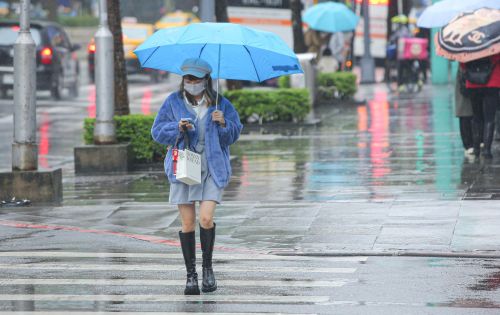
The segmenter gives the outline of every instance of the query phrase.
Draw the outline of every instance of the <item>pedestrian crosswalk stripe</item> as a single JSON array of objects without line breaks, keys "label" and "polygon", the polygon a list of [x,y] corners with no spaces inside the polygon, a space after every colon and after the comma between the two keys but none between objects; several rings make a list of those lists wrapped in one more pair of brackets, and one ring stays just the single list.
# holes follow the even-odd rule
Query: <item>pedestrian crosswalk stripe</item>
[{"label": "pedestrian crosswalk stripe", "polygon": [[[184,286],[187,280],[180,280],[136,279],[0,279],[0,286],[21,285],[82,285],[105,286]],[[233,286],[240,287],[281,287],[285,286],[290,287],[341,287],[352,280],[340,279],[338,280],[326,280],[318,281],[312,280],[308,281],[300,280],[279,280],[275,281],[271,280],[217,280],[218,284],[225,287]]]},{"label": "pedestrian crosswalk stripe", "polygon": [[[146,258],[183,259],[181,254],[153,253],[110,253],[88,252],[67,252],[45,251],[43,252],[0,252],[0,257],[40,257],[83,258],[112,258],[116,257],[131,258]],[[367,257],[350,256],[346,257],[317,257],[295,256],[264,255],[260,254],[245,255],[238,254],[214,254],[212,258],[223,260],[272,260],[295,261],[305,261],[318,260],[332,262],[332,261],[359,262],[363,262],[367,261]]]},{"label": "pedestrian crosswalk stripe", "polygon": [[[185,270],[185,265],[157,264],[89,264],[67,263],[30,263],[28,264],[0,264],[0,270],[36,269],[51,270],[103,270],[126,271],[180,271]],[[240,273],[251,272],[274,273],[353,273],[357,270],[354,268],[321,268],[299,267],[281,266],[277,267],[273,266],[233,266],[224,265],[215,267],[218,272],[235,272]]]},{"label": "pedestrian crosswalk stripe", "polygon": [[[162,314],[169,315],[203,315],[207,314],[216,315],[282,315],[286,313],[249,313],[245,312],[245,313],[234,312],[228,313],[196,312],[166,312],[162,311],[161,313],[155,312],[109,312],[99,311],[95,312],[77,311],[21,311],[17,312],[13,311],[7,311],[1,312],[0,310],[0,315],[17,315],[21,314],[40,315],[118,315],[157,315]],[[293,315],[318,315],[313,313],[305,314],[293,313]]]},{"label": "pedestrian crosswalk stripe", "polygon": [[69,301],[104,301],[127,302],[193,302],[214,302],[245,303],[292,304],[311,304],[326,303],[330,301],[330,296],[287,296],[265,295],[200,295],[196,296],[180,295],[99,295],[45,294],[35,294],[31,295],[19,294],[0,294],[0,301],[56,301],[60,302]]}]

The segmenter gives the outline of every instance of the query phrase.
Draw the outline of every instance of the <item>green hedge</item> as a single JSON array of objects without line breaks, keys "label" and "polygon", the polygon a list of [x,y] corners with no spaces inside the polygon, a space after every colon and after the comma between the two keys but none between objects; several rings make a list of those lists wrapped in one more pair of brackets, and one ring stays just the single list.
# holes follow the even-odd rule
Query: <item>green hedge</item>
[{"label": "green hedge", "polygon": [[61,25],[71,27],[81,27],[98,26],[99,22],[99,18],[89,15],[82,15],[80,16],[71,17],[69,16],[60,16],[58,17],[58,21]]},{"label": "green hedge", "polygon": [[335,90],[338,94],[339,97],[343,99],[352,97],[356,93],[357,89],[357,79],[356,75],[350,72],[335,72],[333,73],[320,73],[318,76],[318,83],[320,87],[319,91],[323,90],[327,91],[331,90]]},{"label": "green hedge", "polygon": [[228,98],[235,107],[239,114],[242,121],[246,122],[248,118],[256,115],[260,123],[265,122],[279,121],[284,122],[292,122],[302,121],[310,111],[310,104],[308,91],[305,89],[278,89],[276,90],[234,90],[225,92],[224,96]]},{"label": "green hedge", "polygon": [[290,76],[280,76],[278,80],[278,87],[281,88],[290,88],[291,86],[290,80]]},{"label": "green hedge", "polygon": [[[166,147],[155,142],[151,136],[151,129],[155,117],[150,115],[143,115],[133,114],[135,115],[115,116],[117,141],[121,143],[130,142],[135,160],[142,162],[151,162],[161,160],[165,155],[166,151]],[[93,137],[95,118],[86,118],[84,122],[84,140],[85,144],[93,144]]]},{"label": "green hedge", "polygon": [[[255,113],[262,117],[261,121],[300,121],[306,116],[310,108],[308,91],[300,89],[281,89],[272,91],[238,90],[225,92],[226,97],[231,101],[239,113],[242,121],[246,121],[248,117]],[[146,115],[134,114],[123,116],[115,116],[116,130],[117,139],[119,143],[130,142],[135,160],[139,162],[144,162],[148,163],[162,160],[166,152],[166,147],[155,142],[152,138],[150,133],[155,117],[151,115]],[[84,121],[84,140],[85,144],[93,144],[93,137],[95,118],[86,118]]]}]

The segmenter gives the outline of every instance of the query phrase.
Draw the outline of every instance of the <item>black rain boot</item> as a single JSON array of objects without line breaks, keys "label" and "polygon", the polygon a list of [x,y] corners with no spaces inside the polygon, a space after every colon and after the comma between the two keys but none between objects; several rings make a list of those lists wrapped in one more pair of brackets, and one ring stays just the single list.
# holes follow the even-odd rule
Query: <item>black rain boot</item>
[{"label": "black rain boot", "polygon": [[490,159],[492,158],[491,147],[493,139],[494,132],[495,130],[495,123],[493,122],[487,122],[489,123],[485,123],[484,130],[484,140],[483,157],[486,159]]},{"label": "black rain boot", "polygon": [[472,126],[472,118],[470,117],[459,117],[459,119],[460,133],[464,149],[466,150],[473,147]]},{"label": "black rain boot", "polygon": [[212,267],[212,257],[215,239],[215,229],[216,225],[215,222],[213,228],[209,229],[205,229],[200,226],[200,240],[203,256],[203,269],[202,292],[214,292],[217,288],[217,284],[214,275]]},{"label": "black rain boot", "polygon": [[480,153],[480,145],[482,141],[482,131],[480,127],[482,125],[479,123],[477,123],[473,118],[472,123],[472,133],[473,141],[474,155],[477,157],[479,157]]},{"label": "black rain boot", "polygon": [[184,292],[185,295],[200,295],[200,292],[198,284],[198,276],[196,272],[196,251],[195,232],[182,233],[180,230],[179,235],[183,255],[187,272],[187,276],[186,285]]}]

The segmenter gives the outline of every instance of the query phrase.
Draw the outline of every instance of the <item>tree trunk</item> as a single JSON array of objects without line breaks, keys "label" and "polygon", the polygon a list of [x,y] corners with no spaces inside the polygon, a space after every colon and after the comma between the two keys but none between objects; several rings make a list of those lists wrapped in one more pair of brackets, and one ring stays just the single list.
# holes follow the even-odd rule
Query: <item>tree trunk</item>
[{"label": "tree trunk", "polygon": [[58,16],[58,4],[57,0],[45,0],[41,1],[43,8],[48,11],[47,19],[50,21],[57,22]]},{"label": "tree trunk", "polygon": [[293,31],[294,51],[296,53],[305,53],[307,50],[304,39],[304,34],[302,26],[302,17],[301,19],[302,4],[301,0],[291,0],[290,3],[292,14],[292,27]]},{"label": "tree trunk", "polygon": [[114,72],[115,102],[114,106],[115,110],[115,115],[126,115],[130,114],[126,69],[123,46],[120,10],[119,0],[107,0],[109,26],[110,30],[113,35],[114,47]]},{"label": "tree trunk", "polygon": [[[229,22],[229,19],[227,11],[227,0],[217,0],[215,5],[215,9],[216,19],[217,22]],[[242,89],[242,82],[238,80],[226,80],[227,89],[230,90]]]}]

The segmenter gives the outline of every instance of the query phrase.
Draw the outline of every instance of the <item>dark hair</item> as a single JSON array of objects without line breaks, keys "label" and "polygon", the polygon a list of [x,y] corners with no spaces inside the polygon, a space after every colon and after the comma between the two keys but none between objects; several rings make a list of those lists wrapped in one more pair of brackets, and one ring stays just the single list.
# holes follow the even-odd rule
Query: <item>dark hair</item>
[{"label": "dark hair", "polygon": [[[217,93],[216,92],[213,88],[213,82],[211,77],[207,74],[204,79],[206,79],[206,82],[205,95],[208,101],[208,106],[215,106],[216,102]],[[191,104],[195,104],[196,102],[194,96],[185,91],[184,86],[184,76],[181,81],[180,87],[180,91],[185,95],[187,99]],[[220,96],[219,99],[220,101]]]}]

